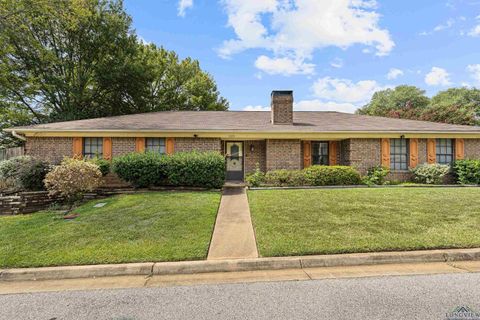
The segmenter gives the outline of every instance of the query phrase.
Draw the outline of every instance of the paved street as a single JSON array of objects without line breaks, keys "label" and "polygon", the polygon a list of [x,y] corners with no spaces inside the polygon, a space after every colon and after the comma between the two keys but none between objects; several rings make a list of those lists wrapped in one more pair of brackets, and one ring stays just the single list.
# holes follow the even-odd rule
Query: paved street
[{"label": "paved street", "polygon": [[304,281],[267,282],[259,283],[183,286],[156,288],[119,289],[0,295],[0,319],[177,319],[423,319],[445,319],[445,314],[461,304],[480,311],[480,273],[461,273],[444,275],[426,275]]}]

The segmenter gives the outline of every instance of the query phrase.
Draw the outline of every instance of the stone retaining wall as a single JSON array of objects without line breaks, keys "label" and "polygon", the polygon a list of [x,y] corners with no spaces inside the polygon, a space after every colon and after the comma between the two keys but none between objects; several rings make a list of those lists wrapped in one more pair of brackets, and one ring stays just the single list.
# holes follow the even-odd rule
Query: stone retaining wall
[{"label": "stone retaining wall", "polygon": [[36,192],[21,192],[14,195],[0,197],[0,215],[6,215],[25,214],[47,209],[50,205],[56,201],[60,200],[60,197],[55,197],[49,196],[48,192],[44,191],[40,191]]}]

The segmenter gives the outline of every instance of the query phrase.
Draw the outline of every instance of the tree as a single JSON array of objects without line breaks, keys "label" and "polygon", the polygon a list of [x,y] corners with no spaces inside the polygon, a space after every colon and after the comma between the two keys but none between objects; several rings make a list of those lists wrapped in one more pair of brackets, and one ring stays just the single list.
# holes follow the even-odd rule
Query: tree
[{"label": "tree", "polygon": [[414,86],[402,85],[392,89],[388,89],[376,92],[368,104],[357,110],[359,114],[379,116],[398,118],[414,119],[419,117],[425,108],[429,105],[430,99],[425,95],[425,91]]},{"label": "tree", "polygon": [[2,110],[10,110],[3,113],[0,126],[70,120],[162,110],[227,110],[228,102],[220,96],[212,77],[200,69],[198,61],[190,59],[180,60],[175,53],[140,42],[131,27],[131,19],[124,9],[121,0],[0,0],[0,97]]},{"label": "tree", "polygon": [[480,124],[480,90],[475,88],[467,88],[451,88],[440,92],[432,98],[429,108],[423,113],[421,119],[429,121],[468,125],[476,125]]}]

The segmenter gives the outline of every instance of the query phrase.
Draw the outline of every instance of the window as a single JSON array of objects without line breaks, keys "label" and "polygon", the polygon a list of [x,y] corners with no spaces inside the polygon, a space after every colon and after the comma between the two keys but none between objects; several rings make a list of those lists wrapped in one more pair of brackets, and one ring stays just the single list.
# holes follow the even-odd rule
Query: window
[{"label": "window", "polygon": [[150,152],[161,153],[159,154],[164,154],[166,153],[165,140],[164,138],[146,138],[146,151]]},{"label": "window", "polygon": [[103,138],[84,138],[83,141],[83,153],[84,157],[91,158],[96,158],[94,157],[102,158],[103,156]]},{"label": "window", "polygon": [[328,153],[329,147],[329,143],[327,142],[313,142],[312,145],[312,163],[315,165],[329,165],[329,157]]},{"label": "window", "polygon": [[405,139],[390,139],[390,170],[408,170],[408,141]]},{"label": "window", "polygon": [[440,164],[450,164],[453,162],[454,158],[454,145],[452,139],[436,139],[436,162]]}]

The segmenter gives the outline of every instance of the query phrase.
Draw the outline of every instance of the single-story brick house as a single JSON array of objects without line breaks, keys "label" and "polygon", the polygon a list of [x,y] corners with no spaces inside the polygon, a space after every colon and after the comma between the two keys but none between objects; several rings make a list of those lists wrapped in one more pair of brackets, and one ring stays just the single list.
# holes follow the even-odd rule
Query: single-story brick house
[{"label": "single-story brick house", "polygon": [[364,174],[372,166],[382,165],[390,167],[392,178],[401,180],[409,177],[408,168],[423,163],[449,163],[456,159],[471,158],[480,158],[480,127],[456,125],[420,121],[385,118],[335,112],[293,112],[293,91],[273,91],[271,95],[271,112],[215,111],[179,111],[148,113],[46,124],[12,128],[7,130],[25,139],[25,150],[26,154],[58,163],[65,156],[83,155],[87,156],[98,155],[108,159],[132,152],[143,152],[147,150],[169,154],[176,152],[196,150],[203,151],[219,151],[226,155],[227,178],[234,180],[243,179],[245,174],[253,171],[258,163],[262,171],[281,169],[300,169],[314,164],[329,165],[352,165]]}]

